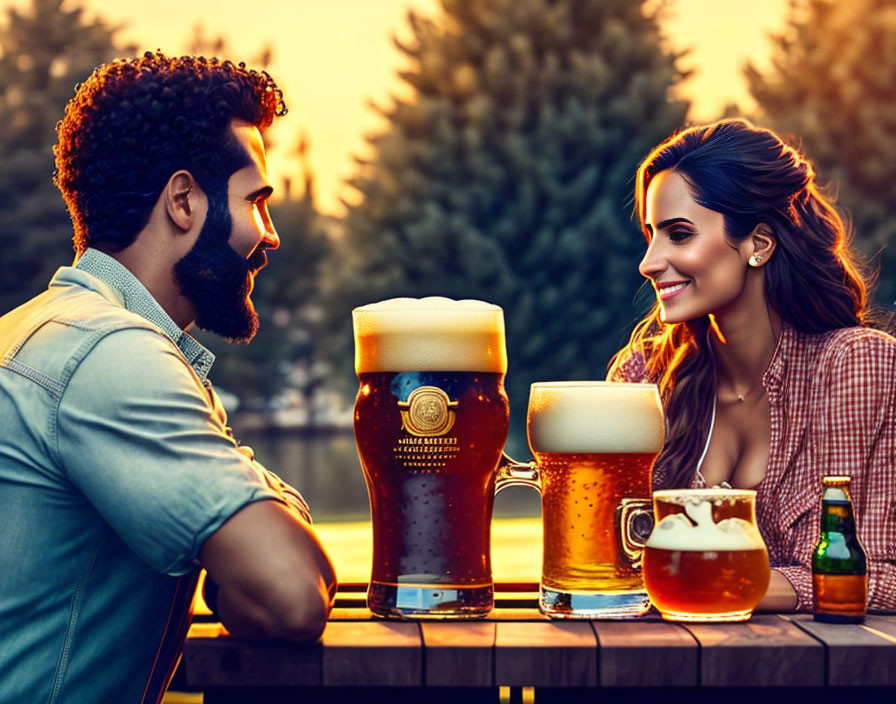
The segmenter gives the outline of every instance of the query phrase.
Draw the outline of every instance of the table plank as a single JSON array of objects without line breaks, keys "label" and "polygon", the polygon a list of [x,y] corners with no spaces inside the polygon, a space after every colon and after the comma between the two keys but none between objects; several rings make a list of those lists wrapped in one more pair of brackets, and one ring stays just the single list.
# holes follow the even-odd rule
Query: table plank
[{"label": "table plank", "polygon": [[494,687],[494,647],[496,640],[496,623],[479,621],[475,622],[421,622],[421,628],[424,647],[424,662],[425,686],[452,687]]},{"label": "table plank", "polygon": [[725,624],[682,624],[694,635],[700,646],[700,686],[820,686],[824,684],[824,646],[795,625],[775,615],[762,614],[753,616],[749,622]]},{"label": "table plank", "polygon": [[548,617],[542,614],[537,607],[531,607],[527,608],[521,607],[506,607],[493,609],[486,617],[485,620],[490,621],[532,621],[545,622],[549,621]]},{"label": "table plank", "polygon": [[322,643],[296,644],[269,641],[245,640],[231,637],[220,623],[199,623],[191,626],[183,651],[183,661],[187,684],[192,687],[205,688],[239,686],[279,687],[318,686],[322,685]]},{"label": "table plank", "polygon": [[794,614],[786,617],[799,627],[825,644],[827,655],[827,684],[833,686],[896,686],[896,639],[890,641],[859,624],[837,624],[816,622],[810,614]]},{"label": "table plank", "polygon": [[874,615],[870,614],[866,616],[864,627],[878,632],[886,637],[896,638],[896,616],[890,615]]},{"label": "table plank", "polygon": [[638,622],[616,621],[595,621],[591,623],[599,641],[599,685],[606,687],[693,686],[698,684],[699,651],[696,639],[685,629],[675,624],[657,621]]},{"label": "table plank", "polygon": [[597,685],[597,639],[593,630],[588,622],[559,621],[551,622],[546,621],[518,622],[496,621],[495,662],[495,685],[504,686],[584,687]]},{"label": "table plank", "polygon": [[373,621],[365,622],[341,621],[329,621],[323,635],[322,681],[324,686],[419,686],[423,685],[422,670],[422,640],[418,623]]}]

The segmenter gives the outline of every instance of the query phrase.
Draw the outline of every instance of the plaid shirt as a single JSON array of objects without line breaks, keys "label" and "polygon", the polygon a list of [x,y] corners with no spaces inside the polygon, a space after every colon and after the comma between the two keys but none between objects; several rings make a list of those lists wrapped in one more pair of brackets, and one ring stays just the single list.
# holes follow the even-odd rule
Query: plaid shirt
[{"label": "plaid shirt", "polygon": [[[851,493],[859,537],[868,557],[870,610],[896,611],[896,338],[870,328],[844,328],[817,335],[803,334],[785,324],[775,352],[762,378],[770,406],[770,448],[767,473],[757,488],[757,523],[767,547],[771,565],[791,582],[798,596],[797,610],[807,611],[813,609],[811,559],[819,535],[822,477],[826,475],[851,475]],[[623,363],[612,381],[647,381],[644,359],[636,355]],[[694,486],[700,486],[702,478],[695,466]]]}]

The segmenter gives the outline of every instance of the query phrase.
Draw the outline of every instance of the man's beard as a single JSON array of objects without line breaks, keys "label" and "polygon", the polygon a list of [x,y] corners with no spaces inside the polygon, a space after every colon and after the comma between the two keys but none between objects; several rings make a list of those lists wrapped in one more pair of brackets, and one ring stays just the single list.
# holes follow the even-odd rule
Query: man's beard
[{"label": "man's beard", "polygon": [[173,266],[175,279],[183,295],[190,301],[197,311],[196,325],[236,343],[247,343],[255,336],[259,325],[258,316],[250,299],[250,272],[264,264],[264,256],[261,252],[247,260],[240,256],[228,243],[232,227],[227,197],[208,193],[209,210],[205,221],[193,248]]}]

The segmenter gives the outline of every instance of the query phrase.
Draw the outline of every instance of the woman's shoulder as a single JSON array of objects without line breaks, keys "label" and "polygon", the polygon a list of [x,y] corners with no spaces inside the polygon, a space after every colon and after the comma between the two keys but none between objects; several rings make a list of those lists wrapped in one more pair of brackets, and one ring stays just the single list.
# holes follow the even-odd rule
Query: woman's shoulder
[{"label": "woman's shoulder", "polygon": [[816,359],[815,368],[820,373],[829,373],[841,370],[861,374],[864,369],[869,373],[880,371],[882,367],[889,367],[896,363],[896,338],[885,332],[869,327],[857,326],[837,329],[823,333],[810,335],[802,334],[797,336],[799,343]]},{"label": "woman's shoulder", "polygon": [[614,382],[643,383],[648,382],[648,376],[645,357],[642,352],[635,350],[624,350],[614,361],[607,375],[607,380]]},{"label": "woman's shoulder", "polygon": [[821,352],[822,356],[837,358],[847,355],[861,353],[882,355],[886,357],[896,355],[896,338],[883,331],[868,327],[857,326],[853,327],[842,328],[826,333],[824,342]]}]

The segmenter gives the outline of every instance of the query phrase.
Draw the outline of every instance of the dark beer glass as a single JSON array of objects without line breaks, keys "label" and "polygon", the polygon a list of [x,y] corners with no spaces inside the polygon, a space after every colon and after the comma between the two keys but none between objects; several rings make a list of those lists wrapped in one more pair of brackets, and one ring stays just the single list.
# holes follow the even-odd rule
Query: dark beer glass
[{"label": "dark beer glass", "polygon": [[393,299],[353,310],[359,392],[356,399],[354,423],[356,440],[369,494],[373,532],[373,563],[367,602],[373,614],[388,617],[442,618],[475,618],[484,616],[494,606],[490,556],[490,530],[497,468],[507,436],[509,412],[503,382],[506,369],[503,310],[483,302],[433,298],[425,299]]}]

